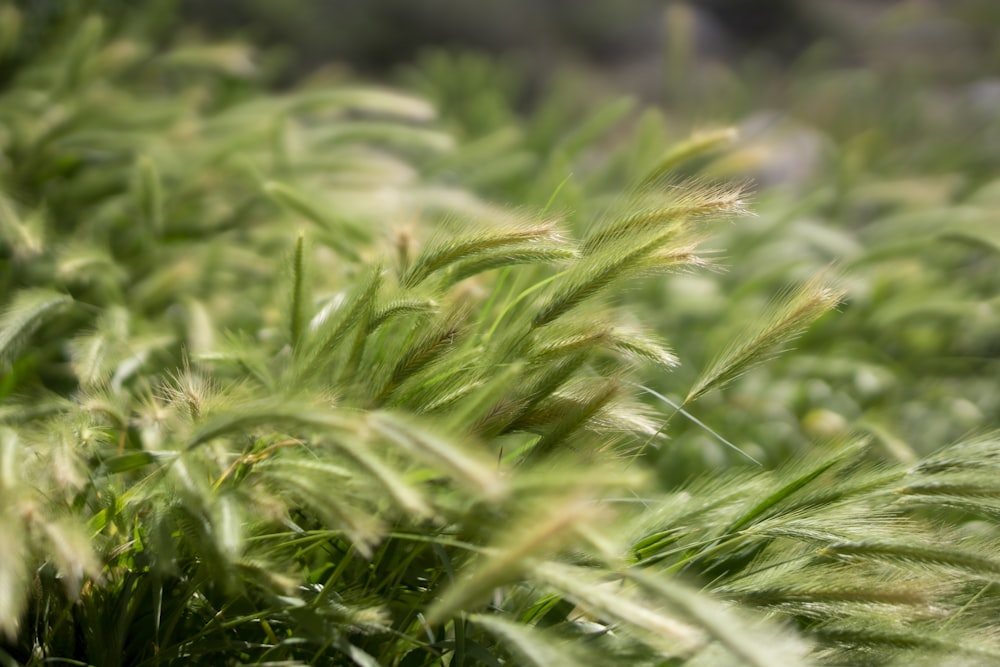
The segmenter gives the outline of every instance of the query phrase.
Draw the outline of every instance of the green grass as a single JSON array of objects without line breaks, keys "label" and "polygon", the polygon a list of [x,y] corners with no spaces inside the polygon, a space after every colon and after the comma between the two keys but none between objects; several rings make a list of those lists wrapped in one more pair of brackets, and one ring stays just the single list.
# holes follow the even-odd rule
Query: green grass
[{"label": "green grass", "polygon": [[[987,354],[995,260],[977,217],[990,208],[984,187],[907,227],[887,215],[854,231],[825,231],[855,253],[849,261],[814,250],[809,217],[864,206],[875,179],[792,197],[762,193],[751,206],[729,130],[671,140],[666,116],[617,102],[573,123],[559,120],[569,105],[557,95],[529,121],[500,109],[488,120],[436,115],[423,99],[334,77],[278,94],[261,88],[257,56],[241,45],[157,44],[147,25],[80,15],[52,33],[44,48],[6,61],[0,97],[0,525],[0,662],[13,665],[309,664],[314,665],[730,665],[990,663],[996,660],[997,441],[989,434],[950,445],[932,428],[918,444],[893,434],[916,405],[943,434],[959,430],[934,388],[938,382],[990,382],[985,376],[938,367],[944,348]],[[893,329],[930,284],[942,301],[920,299],[949,329]],[[710,273],[720,245],[734,248],[727,274]],[[919,264],[901,240],[935,249],[933,263]],[[912,283],[889,285],[899,262],[917,266]],[[855,393],[834,383],[866,371]],[[635,119],[630,140],[614,136]]]}]

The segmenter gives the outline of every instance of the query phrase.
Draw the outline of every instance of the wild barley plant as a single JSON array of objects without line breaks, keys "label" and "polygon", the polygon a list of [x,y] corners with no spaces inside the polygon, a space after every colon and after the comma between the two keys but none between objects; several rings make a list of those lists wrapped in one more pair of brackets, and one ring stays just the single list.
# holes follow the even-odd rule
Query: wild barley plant
[{"label": "wild barley plant", "polygon": [[[642,376],[669,372],[678,359],[623,300],[623,287],[645,277],[700,267],[699,247],[713,216],[742,212],[741,191],[698,184],[663,186],[681,147],[589,229],[574,231],[550,210],[499,210],[465,191],[420,178],[421,165],[459,147],[433,128],[431,108],[399,93],[330,82],[279,96],[255,90],[251,53],[234,45],[150,50],[142,35],[90,16],[30,62],[19,63],[0,94],[3,272],[0,516],[6,547],[0,554],[0,657],[8,664],[248,664],[477,665],[887,663],[961,655],[963,664],[996,659],[990,630],[996,572],[991,524],[941,523],[944,516],[994,516],[993,441],[968,442],[905,470],[881,464],[861,442],[846,442],[779,469],[713,474],[683,490],[658,490],[636,456],[653,443],[667,448],[666,421],[776,352],[841,296],[818,280],[780,299],[758,326],[724,350],[679,404],[642,403]],[[5,5],[5,30],[18,14]]]}]

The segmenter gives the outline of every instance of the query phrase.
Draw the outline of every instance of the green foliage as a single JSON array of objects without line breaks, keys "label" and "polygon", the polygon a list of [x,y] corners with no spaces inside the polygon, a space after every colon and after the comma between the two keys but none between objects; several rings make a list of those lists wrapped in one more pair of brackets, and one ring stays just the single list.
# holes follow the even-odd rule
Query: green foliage
[{"label": "green foliage", "polygon": [[[805,264],[811,278],[747,319],[793,270],[762,249],[795,238],[793,217],[766,207],[758,221],[744,222],[746,187],[715,185],[706,174],[726,171],[714,158],[733,134],[727,130],[670,143],[662,115],[639,119],[636,144],[602,148],[633,108],[624,101],[563,124],[568,105],[557,96],[523,129],[502,109],[452,142],[422,99],[333,79],[277,95],[259,91],[256,55],[244,47],[178,43],[156,51],[138,24],[111,25],[95,15],[49,39],[37,56],[18,63],[0,91],[0,361],[3,373],[0,417],[0,657],[5,663],[419,665],[583,664],[700,665],[894,664],[912,659],[989,664],[1000,654],[996,638],[997,440],[974,438],[903,465],[860,436],[818,445],[778,467],[722,470],[694,466],[690,448],[705,431],[692,409],[726,433],[762,414],[735,402],[757,376],[779,388],[817,369],[781,377],[769,361],[793,340],[818,355],[812,324],[843,297],[822,275],[827,256]],[[649,290],[690,285],[709,261],[705,237],[760,236],[739,259],[762,269],[721,305],[647,300]],[[905,310],[855,311],[857,269],[900,255],[887,222],[885,243],[843,270],[847,304],[837,322]],[[989,248],[990,235],[957,219],[946,235]],[[701,472],[684,486],[665,483],[661,468]],[[472,185],[524,206],[510,211],[472,194]],[[672,370],[694,358],[706,369],[689,379]],[[759,458],[771,462],[792,446],[779,440]],[[758,323],[733,336],[724,326],[737,318]],[[494,153],[514,158],[492,173],[484,165]],[[4,30],[17,30],[16,9],[4,4]],[[671,407],[644,402],[640,387]],[[671,331],[675,351],[656,332]],[[729,230],[710,223],[737,218]]]}]

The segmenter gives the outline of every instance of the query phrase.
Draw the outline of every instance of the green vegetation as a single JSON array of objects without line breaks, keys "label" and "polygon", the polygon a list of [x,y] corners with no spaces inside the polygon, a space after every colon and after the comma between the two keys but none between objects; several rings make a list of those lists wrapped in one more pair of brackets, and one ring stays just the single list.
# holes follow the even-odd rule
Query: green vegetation
[{"label": "green vegetation", "polygon": [[30,23],[12,3],[0,5],[0,523],[0,664],[163,665],[633,665],[994,664],[998,659],[1000,443],[996,436],[997,241],[988,225],[998,189],[985,151],[943,176],[929,156],[925,182],[903,181],[890,158],[914,162],[905,138],[836,143],[819,167],[823,186],[747,193],[746,176],[760,169],[763,143],[739,143],[731,129],[677,136],[677,119],[626,101],[580,109],[571,87],[554,93],[525,121],[514,110],[511,78],[474,56],[432,55],[408,80],[430,100],[326,75],[279,94],[262,89],[259,58],[243,45],[166,40],[147,17],[69,16],[26,51],[11,47]]}]

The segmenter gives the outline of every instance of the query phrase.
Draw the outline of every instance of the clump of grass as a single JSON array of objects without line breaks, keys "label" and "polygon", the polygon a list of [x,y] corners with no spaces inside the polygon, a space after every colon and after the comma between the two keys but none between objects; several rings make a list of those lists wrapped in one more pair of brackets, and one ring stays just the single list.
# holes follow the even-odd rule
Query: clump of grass
[{"label": "clump of grass", "polygon": [[[672,370],[679,360],[622,294],[640,278],[702,266],[699,244],[709,218],[741,215],[743,187],[661,186],[663,173],[720,142],[699,139],[668,152],[646,181],[586,228],[550,209],[511,213],[429,180],[420,168],[446,150],[425,102],[389,91],[336,84],[275,96],[256,88],[253,52],[234,45],[145,53],[125,47],[144,35],[93,16],[69,39],[53,38],[46,56],[23,63],[0,92],[0,143],[0,204],[4,257],[0,350],[4,367],[0,424],[0,524],[10,544],[0,555],[0,658],[15,665],[63,660],[95,664],[454,664],[816,664],[920,648],[929,655],[997,656],[992,638],[965,643],[995,605],[990,537],[957,539],[934,518],[958,508],[992,518],[991,448],[966,444],[909,469],[872,462],[871,449],[861,441],[772,470],[706,476],[683,490],[664,489],[625,458],[659,432],[651,409],[633,395],[643,374]],[[841,298],[819,278],[778,304],[759,326],[723,351],[689,392],[686,406],[768,359]],[[627,102],[595,115],[562,144],[563,157],[578,155],[631,107]],[[391,228],[405,214],[412,223],[403,239]],[[921,636],[937,613],[948,620]]]}]

